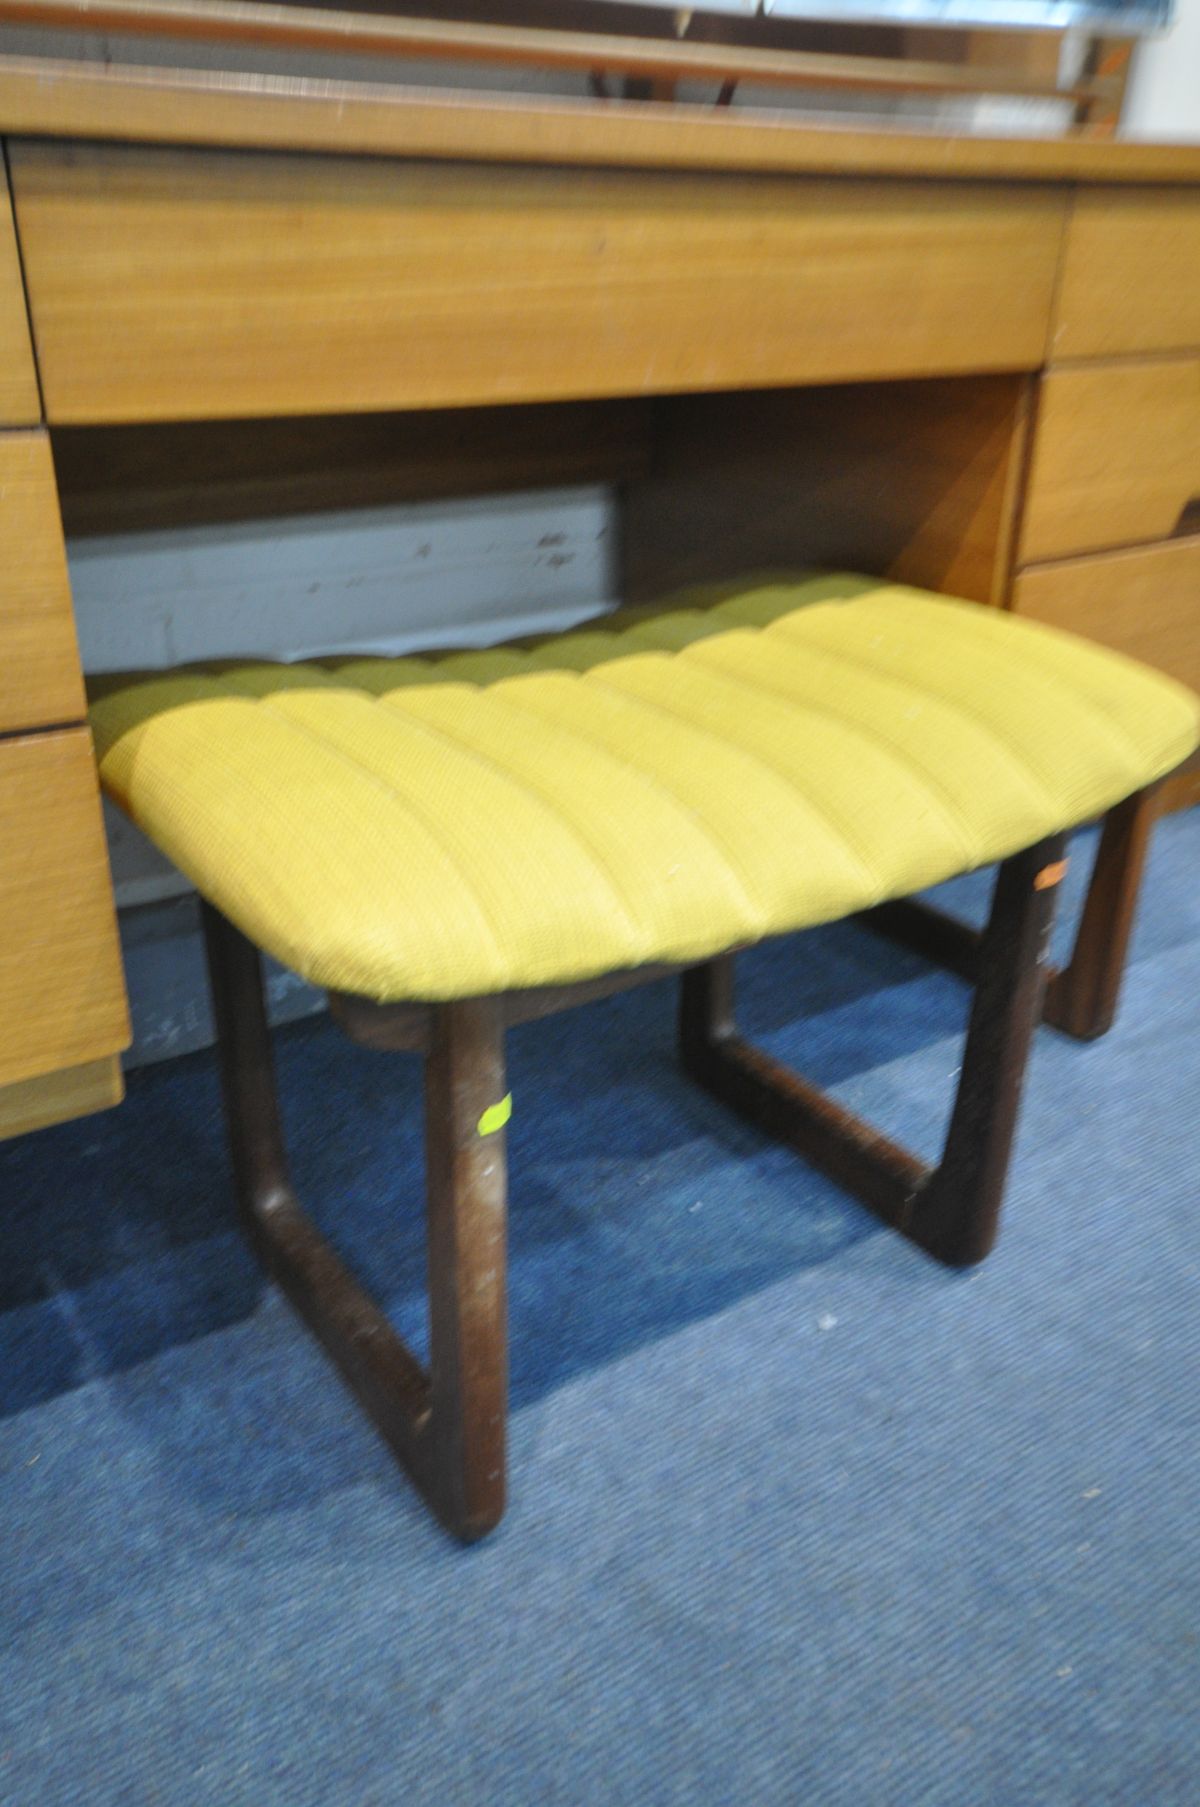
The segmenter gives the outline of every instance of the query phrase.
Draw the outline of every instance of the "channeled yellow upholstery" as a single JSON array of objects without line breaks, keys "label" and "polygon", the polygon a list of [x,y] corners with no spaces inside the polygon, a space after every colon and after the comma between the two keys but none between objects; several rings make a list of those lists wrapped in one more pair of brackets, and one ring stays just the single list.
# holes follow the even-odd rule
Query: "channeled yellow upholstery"
[{"label": "channeled yellow upholstery", "polygon": [[91,712],[104,788],[249,938],[315,983],[384,1000],[438,1000],[575,980],[648,962],[689,960],[848,913],[1006,856],[1055,830],[1082,822],[1179,764],[1200,738],[1200,701],[1170,680],[1093,645],[997,611],[859,577],[828,575],[692,596],[652,612],[632,610],[542,642],[434,657],[330,659],[301,665],[243,663],[99,680]]}]

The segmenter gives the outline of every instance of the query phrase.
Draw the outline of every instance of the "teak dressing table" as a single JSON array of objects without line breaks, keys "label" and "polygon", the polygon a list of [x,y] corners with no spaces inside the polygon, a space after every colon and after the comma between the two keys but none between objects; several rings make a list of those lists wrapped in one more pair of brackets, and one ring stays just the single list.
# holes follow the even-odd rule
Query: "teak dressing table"
[{"label": "teak dressing table", "polygon": [[[1035,142],[834,131],[679,107],[434,98],[419,91],[11,61],[0,64],[0,899],[0,1137],[115,1103],[128,1018],[63,547],[69,535],[600,478],[620,484],[625,599],[763,567],[831,564],[884,574],[1035,616],[1108,641],[1200,687],[1200,151],[1073,140]],[[1111,1012],[1149,817],[1111,821],[1078,954],[1059,989],[1059,1018],[1095,1028]],[[1195,795],[1195,773],[1172,781],[1170,802]]]}]

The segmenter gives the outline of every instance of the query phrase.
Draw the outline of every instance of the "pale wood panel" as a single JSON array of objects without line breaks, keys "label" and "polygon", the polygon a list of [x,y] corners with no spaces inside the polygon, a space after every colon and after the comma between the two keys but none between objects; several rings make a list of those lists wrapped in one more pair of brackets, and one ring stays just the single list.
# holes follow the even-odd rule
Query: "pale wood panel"
[{"label": "pale wood panel", "polygon": [[1025,433],[1030,378],[983,378],[679,399],[663,403],[652,471],[624,491],[624,593],[630,602],[650,601],[680,586],[728,579],[758,569],[812,566],[854,569],[989,603],[1006,600],[1015,498]]},{"label": "pale wood panel", "polygon": [[126,67],[94,67],[45,58],[0,58],[0,132],[171,144],[220,145],[452,159],[680,169],[908,176],[955,180],[1200,184],[1200,150],[1190,146],[1041,138],[953,136],[895,130],[835,130],[710,106],[591,102],[432,94],[383,84]]},{"label": "pale wood panel", "polygon": [[124,1095],[123,1078],[119,1058],[111,1056],[0,1087],[0,1141],[105,1109],[120,1103]]},{"label": "pale wood panel", "polygon": [[1189,538],[1152,547],[1073,560],[1022,571],[1014,589],[1014,606],[1017,611],[1101,642],[1155,666],[1200,691],[1200,538]]},{"label": "pale wood panel", "polygon": [[3,157],[0,154],[0,427],[32,424],[40,420],[41,406],[30,341],[23,285]]},{"label": "pale wood panel", "polygon": [[1200,495],[1200,357],[1078,367],[1051,371],[1043,381],[1021,552],[1024,563],[1121,545],[1167,539],[1183,528]]},{"label": "pale wood panel", "polygon": [[1079,196],[1069,227],[1052,347],[1054,358],[1200,349],[1200,193],[1166,189],[1084,192]]},{"label": "pale wood panel", "polygon": [[49,438],[43,431],[0,434],[0,732],[83,719],[85,706]]},{"label": "pale wood panel", "polygon": [[792,181],[377,163],[18,143],[13,146],[13,180],[49,418],[55,423],[311,413],[659,392],[1035,366],[1042,358],[1063,209],[1054,192],[964,188],[948,184]]},{"label": "pale wood panel", "polygon": [[111,1055],[129,1044],[129,1030],[109,873],[90,738],[85,727],[0,741],[0,1085]]}]

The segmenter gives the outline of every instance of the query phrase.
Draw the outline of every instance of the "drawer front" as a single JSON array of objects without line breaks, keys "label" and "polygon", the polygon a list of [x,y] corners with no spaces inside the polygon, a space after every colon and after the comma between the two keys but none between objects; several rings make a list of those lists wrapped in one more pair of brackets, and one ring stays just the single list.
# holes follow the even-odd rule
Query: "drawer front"
[{"label": "drawer front", "polygon": [[85,727],[0,741],[0,1086],[100,1059],[128,1045],[129,1032],[111,886],[90,737]]},{"label": "drawer front", "polygon": [[0,427],[33,424],[41,419],[41,405],[30,340],[24,292],[10,201],[3,163],[0,159]]},{"label": "drawer front", "polygon": [[111,1107],[122,1100],[124,1093],[120,1061],[115,1055],[0,1087],[0,1141]]},{"label": "drawer front", "polygon": [[1017,578],[1013,606],[1021,613],[1093,639],[1167,672],[1200,692],[1200,536],[1148,548],[1067,561],[1055,565],[1028,569]]},{"label": "drawer front", "polygon": [[1054,359],[1200,349],[1200,195],[1193,190],[1136,189],[1080,192],[1068,230],[1063,272],[1052,342]]},{"label": "drawer front", "polygon": [[49,438],[41,431],[0,434],[0,734],[30,727],[82,720],[85,706]]},{"label": "drawer front", "polygon": [[13,185],[49,419],[60,423],[316,413],[777,385],[804,381],[1034,368],[1043,360],[1065,192],[958,183],[841,181],[350,160],[21,142],[12,145]]},{"label": "drawer front", "polygon": [[1051,370],[1041,385],[1035,444],[1020,556],[1025,563],[1122,545],[1163,540],[1189,528],[1200,503],[1200,358],[1196,357]]}]

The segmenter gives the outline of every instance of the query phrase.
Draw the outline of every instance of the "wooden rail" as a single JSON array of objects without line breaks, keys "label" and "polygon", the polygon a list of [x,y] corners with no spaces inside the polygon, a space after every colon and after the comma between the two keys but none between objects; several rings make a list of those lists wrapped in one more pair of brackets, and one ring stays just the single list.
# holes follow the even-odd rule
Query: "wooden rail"
[{"label": "wooden rail", "polygon": [[615,72],[642,81],[711,81],[722,87],[739,83],[786,87],[905,93],[999,94],[1070,101],[1082,110],[1118,95],[1120,83],[1100,74],[1064,86],[1021,72],[988,67],[630,37],[609,34],[323,11],[317,8],[227,0],[0,0],[0,24],[17,24],[288,50],[483,63],[585,72]]},{"label": "wooden rail", "polygon": [[924,178],[957,181],[1193,185],[1200,180],[1200,146],[1101,141],[1081,134],[1031,138],[940,135],[908,129],[854,129],[773,111],[497,94],[468,94],[389,83],[86,63],[73,58],[0,57],[0,134],[9,135],[445,160],[815,175]]}]

